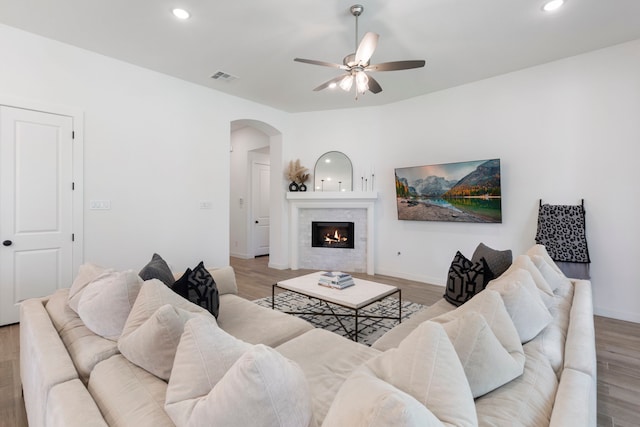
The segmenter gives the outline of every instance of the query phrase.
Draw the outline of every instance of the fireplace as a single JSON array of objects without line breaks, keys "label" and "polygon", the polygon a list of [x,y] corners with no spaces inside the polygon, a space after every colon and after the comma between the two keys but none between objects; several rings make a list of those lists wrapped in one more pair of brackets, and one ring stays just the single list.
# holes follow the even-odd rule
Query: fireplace
[{"label": "fireplace", "polygon": [[354,235],[354,222],[328,222],[312,221],[312,247],[337,248],[346,248],[353,249],[355,240]]}]

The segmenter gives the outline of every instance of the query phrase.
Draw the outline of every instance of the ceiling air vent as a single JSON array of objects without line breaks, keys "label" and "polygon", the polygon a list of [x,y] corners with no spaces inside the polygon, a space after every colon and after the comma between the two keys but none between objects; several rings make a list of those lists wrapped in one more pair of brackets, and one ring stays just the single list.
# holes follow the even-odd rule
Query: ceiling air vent
[{"label": "ceiling air vent", "polygon": [[227,73],[222,71],[218,71],[212,75],[211,78],[218,81],[223,81],[228,83],[233,81],[237,79],[238,77]]}]

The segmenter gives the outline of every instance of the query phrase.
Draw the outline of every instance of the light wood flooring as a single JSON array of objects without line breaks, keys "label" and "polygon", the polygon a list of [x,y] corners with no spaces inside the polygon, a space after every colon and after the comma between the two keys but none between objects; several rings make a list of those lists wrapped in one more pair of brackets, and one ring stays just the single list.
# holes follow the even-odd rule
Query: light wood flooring
[{"label": "light wood flooring", "polygon": [[[598,427],[640,427],[640,324],[633,323],[595,316],[596,342],[598,365]],[[0,326],[0,427],[20,427],[27,426],[24,404],[21,394],[19,374],[19,325]],[[268,256],[249,260],[231,258],[231,264],[235,270],[240,295],[251,300],[271,295],[271,285],[275,282],[307,273],[308,271],[277,270],[268,268]],[[402,289],[403,299],[426,305],[431,305],[442,297],[443,287],[380,275],[371,276],[354,274],[368,279],[397,286]]]}]

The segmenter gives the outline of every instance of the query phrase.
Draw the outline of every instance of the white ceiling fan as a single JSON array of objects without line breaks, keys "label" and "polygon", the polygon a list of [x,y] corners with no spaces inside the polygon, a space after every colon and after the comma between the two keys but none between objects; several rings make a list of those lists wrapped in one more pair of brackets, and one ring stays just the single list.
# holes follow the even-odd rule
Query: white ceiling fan
[{"label": "white ceiling fan", "polygon": [[341,75],[330,80],[320,85],[312,90],[319,91],[329,87],[333,87],[338,86],[348,92],[355,85],[357,100],[359,94],[364,94],[367,90],[375,94],[381,92],[382,88],[378,82],[366,72],[377,71],[392,71],[410,69],[424,67],[426,61],[422,60],[411,60],[387,62],[378,64],[370,64],[370,59],[376,48],[379,36],[378,34],[371,32],[366,33],[358,45],[358,18],[362,13],[365,8],[361,5],[353,5],[350,9],[351,14],[355,17],[356,23],[355,27],[356,51],[344,57],[342,65],[323,61],[299,58],[295,58],[293,61],[336,68],[346,71],[346,75]]}]

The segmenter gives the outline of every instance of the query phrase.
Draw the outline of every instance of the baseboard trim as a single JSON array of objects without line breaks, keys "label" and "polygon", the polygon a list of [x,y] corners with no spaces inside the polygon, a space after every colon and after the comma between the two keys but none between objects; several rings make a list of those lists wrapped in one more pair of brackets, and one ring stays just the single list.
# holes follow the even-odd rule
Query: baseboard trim
[{"label": "baseboard trim", "polygon": [[376,269],[375,274],[379,274],[418,282],[440,286],[445,286],[445,284],[441,282],[441,280],[431,277],[409,274],[404,273],[396,271]]},{"label": "baseboard trim", "polygon": [[636,323],[640,323],[640,314],[636,313],[622,312],[614,310],[602,309],[603,308],[594,307],[594,314],[600,316],[625,321]]},{"label": "baseboard trim", "polygon": [[230,256],[233,257],[243,259],[252,259],[255,257],[252,255],[244,254],[240,253],[230,252]]}]

